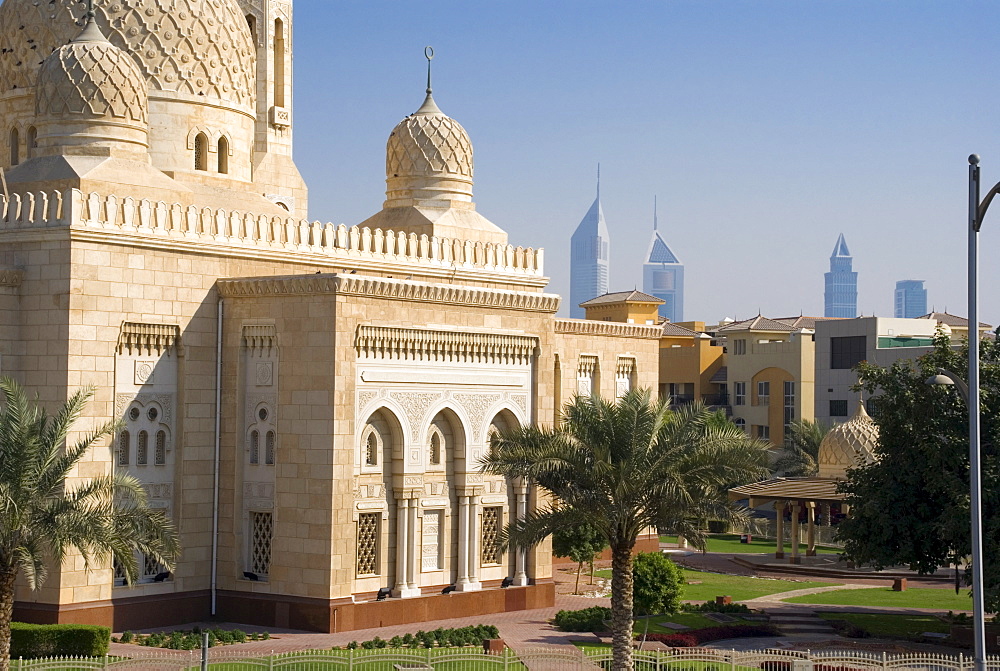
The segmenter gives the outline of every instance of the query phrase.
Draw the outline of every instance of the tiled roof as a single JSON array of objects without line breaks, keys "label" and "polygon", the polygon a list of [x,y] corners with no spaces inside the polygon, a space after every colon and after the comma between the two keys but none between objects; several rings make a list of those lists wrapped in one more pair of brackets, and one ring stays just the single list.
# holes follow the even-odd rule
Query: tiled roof
[{"label": "tiled roof", "polygon": [[659,305],[664,303],[664,301],[654,296],[635,290],[632,291],[608,293],[583,302],[579,306],[584,307],[612,303],[631,302],[654,303]]},{"label": "tiled roof", "polygon": [[801,316],[796,317],[778,318],[774,320],[783,323],[787,324],[794,329],[804,328],[809,329],[814,329],[817,322],[841,318],[808,317],[810,316]]},{"label": "tiled roof", "polygon": [[729,489],[729,499],[733,501],[747,498],[762,502],[769,500],[839,501],[844,500],[845,494],[836,492],[838,480],[827,478],[811,477],[783,478],[779,477]]},{"label": "tiled roof", "polygon": [[683,336],[694,337],[700,335],[698,332],[678,325],[670,322],[665,322],[663,325],[663,336]]},{"label": "tiled roof", "polygon": [[709,381],[711,383],[723,383],[728,381],[728,370],[727,366],[721,366],[716,372]]},{"label": "tiled roof", "polygon": [[759,315],[751,319],[732,323],[718,329],[717,333],[724,333],[744,331],[790,332],[795,329],[788,324],[763,317]]},{"label": "tiled roof", "polygon": [[[968,319],[944,312],[933,312],[917,318],[922,319],[933,319],[948,326],[953,327],[968,328]],[[993,328],[990,324],[980,322],[980,328]]]}]

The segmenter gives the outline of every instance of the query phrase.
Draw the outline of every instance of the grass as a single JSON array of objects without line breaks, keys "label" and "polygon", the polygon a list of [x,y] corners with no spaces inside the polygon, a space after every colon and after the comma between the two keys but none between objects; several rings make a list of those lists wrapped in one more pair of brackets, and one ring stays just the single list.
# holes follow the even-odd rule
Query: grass
[{"label": "grass", "polygon": [[956,595],[953,590],[945,588],[912,588],[905,591],[897,592],[887,588],[874,588],[870,589],[844,589],[784,599],[783,601],[791,603],[868,606],[910,608],[929,608],[939,610],[972,610],[972,598],[965,592]]},{"label": "grass", "polygon": [[[740,542],[740,534],[714,534],[707,538],[707,551],[715,553],[740,554],[753,553],[776,553],[776,543],[774,539],[767,539],[756,537],[749,543],[745,544]],[[817,546],[817,554],[838,554],[841,550],[837,548],[826,546]],[[660,536],[660,542],[677,544],[677,536]],[[804,555],[807,547],[805,544],[800,544],[800,551]],[[785,543],[786,553],[791,553],[791,544]]]},{"label": "grass", "polygon": [[917,614],[899,614],[839,613],[828,612],[817,614],[824,620],[845,620],[866,631],[876,638],[899,638],[906,639],[919,636],[923,632],[949,633],[950,625],[942,620],[931,615]]},{"label": "grass", "polygon": [[[710,573],[682,568],[685,581],[700,581],[700,584],[685,584],[682,598],[689,601],[709,601],[720,595],[727,595],[738,601],[794,590],[829,586],[839,584],[826,582],[778,580]],[[594,572],[601,577],[610,578],[611,574],[610,568]]]}]

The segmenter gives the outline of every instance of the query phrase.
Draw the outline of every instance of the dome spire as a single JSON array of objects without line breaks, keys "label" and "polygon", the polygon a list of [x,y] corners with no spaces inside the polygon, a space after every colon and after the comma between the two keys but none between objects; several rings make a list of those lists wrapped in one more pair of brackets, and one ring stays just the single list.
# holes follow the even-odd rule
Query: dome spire
[{"label": "dome spire", "polygon": [[430,46],[426,46],[424,52],[425,57],[427,60],[427,78],[426,97],[423,103],[415,114],[443,114],[436,104],[432,96],[431,75],[431,62],[434,56],[434,49]]},{"label": "dome spire", "polygon": [[107,38],[103,34],[96,22],[96,14],[94,10],[94,0],[87,0],[87,12],[85,16],[86,23],[83,30],[71,41],[75,43],[82,42],[108,42]]}]

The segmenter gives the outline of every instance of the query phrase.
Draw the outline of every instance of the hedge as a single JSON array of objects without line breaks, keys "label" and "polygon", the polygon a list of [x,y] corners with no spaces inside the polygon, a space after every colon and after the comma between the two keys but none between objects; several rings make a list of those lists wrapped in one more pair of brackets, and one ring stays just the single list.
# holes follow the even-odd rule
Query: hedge
[{"label": "hedge", "polygon": [[774,636],[779,635],[778,629],[773,625],[767,624],[758,625],[754,624],[740,624],[736,625],[724,625],[693,630],[679,634],[660,634],[656,633],[647,635],[647,640],[658,641],[673,647],[693,647],[707,642],[732,638]]},{"label": "hedge", "polygon": [[99,657],[108,654],[111,632],[109,628],[95,625],[63,624],[42,625],[13,622],[11,628],[10,658],[26,658],[60,656],[76,656]]},{"label": "hedge", "polygon": [[602,631],[607,628],[603,623],[611,617],[611,608],[596,606],[579,610],[559,610],[555,616],[554,621],[555,626],[562,631],[573,632],[593,632]]}]

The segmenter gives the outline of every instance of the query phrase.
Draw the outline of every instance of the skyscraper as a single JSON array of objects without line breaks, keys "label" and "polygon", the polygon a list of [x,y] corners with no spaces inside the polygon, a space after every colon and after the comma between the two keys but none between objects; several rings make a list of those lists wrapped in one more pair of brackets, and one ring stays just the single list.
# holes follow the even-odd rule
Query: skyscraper
[{"label": "skyscraper", "polygon": [[585,318],[585,310],[579,307],[580,303],[609,292],[609,236],[600,199],[600,170],[598,165],[597,195],[594,202],[576,229],[571,239],[571,259],[570,316],[574,318]]},{"label": "skyscraper", "polygon": [[660,307],[660,314],[671,322],[683,321],[684,266],[667,244],[658,230],[656,203],[654,199],[653,233],[643,266],[643,291],[664,301],[664,305]]},{"label": "skyscraper", "polygon": [[853,318],[857,316],[857,273],[852,270],[852,259],[843,234],[841,232],[830,258],[830,272],[825,273],[825,309],[824,316],[828,318]]},{"label": "skyscraper", "polygon": [[895,307],[893,315],[897,318],[916,318],[927,314],[927,291],[923,286],[924,280],[903,280],[896,283],[894,302]]}]

